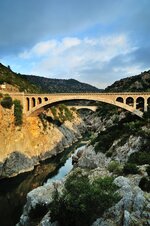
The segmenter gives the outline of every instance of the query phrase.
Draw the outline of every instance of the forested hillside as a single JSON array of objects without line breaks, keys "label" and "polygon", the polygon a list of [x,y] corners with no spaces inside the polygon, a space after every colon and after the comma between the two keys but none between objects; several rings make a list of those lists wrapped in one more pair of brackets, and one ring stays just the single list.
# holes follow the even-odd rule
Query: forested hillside
[{"label": "forested hillside", "polygon": [[80,82],[74,79],[54,79],[42,77],[36,76],[27,75],[29,76],[25,76],[26,79],[33,84],[38,85],[40,86],[41,90],[48,93],[59,92],[65,93],[66,92],[99,92],[101,91],[97,88],[88,84]]},{"label": "forested hillside", "polygon": [[10,67],[6,67],[0,63],[0,84],[3,84],[5,81],[8,85],[9,84],[17,88],[18,88],[18,89],[21,93],[22,91],[27,92],[33,93],[40,92],[40,88],[36,85],[30,83],[26,78],[26,77],[20,74],[18,74],[12,71]]},{"label": "forested hillside", "polygon": [[150,69],[149,71],[145,71],[138,75],[133,76],[122,79],[118,81],[117,81],[110,86],[108,86],[105,90],[105,91],[110,92],[129,92],[129,91],[133,92],[137,91],[138,92],[145,91],[150,91]]},{"label": "forested hillside", "polygon": [[79,82],[79,81],[72,79],[54,79],[36,76],[30,75],[25,75],[18,73],[13,72],[9,66],[7,67],[3,65],[0,62],[0,84],[2,84],[5,82],[17,88],[20,92],[25,91],[23,92],[36,93],[58,93],[71,92],[99,92],[101,91],[97,88],[88,84]]}]

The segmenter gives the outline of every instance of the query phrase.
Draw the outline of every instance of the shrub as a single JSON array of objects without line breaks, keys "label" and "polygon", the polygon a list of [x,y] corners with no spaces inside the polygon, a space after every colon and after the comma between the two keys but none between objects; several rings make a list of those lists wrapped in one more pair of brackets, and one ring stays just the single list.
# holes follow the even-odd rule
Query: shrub
[{"label": "shrub", "polygon": [[123,172],[125,174],[137,174],[139,171],[136,165],[136,164],[131,163],[127,163],[124,165]]},{"label": "shrub", "polygon": [[14,111],[15,121],[15,125],[18,126],[22,125],[22,106],[19,100],[14,100]]},{"label": "shrub", "polygon": [[57,112],[56,107],[52,106],[54,107],[51,107],[51,111],[54,117],[55,120],[57,117]]},{"label": "shrub", "polygon": [[149,177],[150,175],[150,165],[149,165],[146,170],[146,171]]},{"label": "shrub", "polygon": [[119,201],[119,197],[117,193],[116,194],[117,186],[113,182],[113,178],[108,177],[96,179],[93,183],[90,183],[87,177],[82,175],[78,176],[75,174],[69,177],[65,183],[65,187],[62,195],[60,196],[57,190],[54,194],[54,199],[50,207],[52,219],[52,222],[58,220],[61,226],[68,226],[72,225],[77,226],[88,226],[92,224],[92,222],[102,215],[105,211],[115,203]]},{"label": "shrub", "polygon": [[46,121],[47,117],[44,113],[40,113],[38,116],[42,123],[44,131],[47,127],[47,122]]},{"label": "shrub", "polygon": [[7,96],[4,97],[1,101],[1,103],[2,107],[6,108],[11,109],[11,108],[13,104],[12,98],[11,97],[7,95]]},{"label": "shrub", "polygon": [[108,166],[108,170],[113,173],[120,175],[122,172],[122,168],[119,162],[115,161],[111,161]]},{"label": "shrub", "polygon": [[139,186],[143,191],[150,192],[150,179],[149,179],[145,177],[144,177],[142,178],[141,179],[139,185]]},{"label": "shrub", "polygon": [[36,218],[40,219],[41,218],[47,213],[48,209],[46,205],[47,204],[38,203],[40,204],[36,204],[36,206],[34,208],[32,207],[29,213],[29,217],[32,219],[38,219]]},{"label": "shrub", "polygon": [[149,164],[150,162],[150,152],[142,151],[144,152],[139,151],[139,152],[132,153],[129,158],[128,161],[130,163],[134,163],[138,165]]}]

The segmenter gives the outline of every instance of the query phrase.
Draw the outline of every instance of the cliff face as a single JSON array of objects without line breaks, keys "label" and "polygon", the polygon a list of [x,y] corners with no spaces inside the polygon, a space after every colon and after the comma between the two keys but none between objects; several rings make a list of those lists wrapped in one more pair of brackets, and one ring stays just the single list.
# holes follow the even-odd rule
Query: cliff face
[{"label": "cliff face", "polygon": [[85,130],[85,125],[80,117],[74,112],[73,114],[74,118],[70,121],[65,121],[60,127],[48,122],[44,126],[42,122],[38,117],[23,118],[23,125],[20,127],[16,127],[14,124],[14,119],[13,110],[5,109],[0,106],[0,177],[10,177],[29,170],[33,169],[34,165],[38,164],[40,160],[43,160],[57,154],[57,153],[62,152],[65,148],[69,146],[78,139]]},{"label": "cliff face", "polygon": [[[20,219],[20,223],[16,224],[19,226],[30,225],[33,220],[30,213],[35,210],[35,214],[40,205],[41,211],[43,207],[47,206],[49,211],[43,218],[39,224],[44,226],[49,225],[57,226],[60,222],[51,222],[51,210],[49,207],[53,200],[53,194],[56,189],[61,198],[67,178],[69,178],[71,174],[80,172],[81,175],[86,175],[91,183],[97,178],[109,176],[114,178],[114,182],[118,187],[118,191],[121,199],[114,205],[106,210],[103,215],[99,215],[97,219],[92,224],[92,226],[112,226],[145,225],[149,225],[150,195],[147,188],[143,187],[141,182],[143,179],[149,181],[148,168],[149,164],[148,160],[148,155],[142,159],[142,153],[146,153],[146,147],[149,148],[149,137],[145,135],[150,133],[150,126],[149,121],[139,119],[131,120],[130,116],[123,112],[118,114],[116,119],[116,114],[112,114],[109,118],[109,120],[105,117],[98,116],[98,112],[97,112],[87,117],[87,124],[89,124],[89,129],[95,132],[89,141],[79,158],[77,153],[78,162],[71,172],[62,180],[51,183],[48,183],[31,191],[27,196],[27,202],[24,208],[23,213]],[[139,162],[135,159],[137,165],[136,166],[138,170],[134,172],[132,167],[135,166],[132,162],[135,155],[140,155]],[[129,171],[125,171],[125,166],[129,165]],[[130,130],[128,129],[124,131],[124,126],[130,127]],[[121,136],[117,136],[117,128],[119,128],[119,133]],[[102,144],[100,142],[105,134],[105,138]],[[122,132],[120,129],[119,124],[122,123]],[[78,224],[74,225],[81,225],[79,220]],[[110,130],[111,126],[113,130]],[[82,210],[81,215],[82,217]]]}]

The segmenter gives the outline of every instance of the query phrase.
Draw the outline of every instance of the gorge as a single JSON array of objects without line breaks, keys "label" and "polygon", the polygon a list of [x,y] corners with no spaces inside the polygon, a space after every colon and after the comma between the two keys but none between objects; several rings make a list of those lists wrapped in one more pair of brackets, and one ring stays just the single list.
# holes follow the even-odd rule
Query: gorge
[{"label": "gorge", "polygon": [[[146,226],[150,224],[150,198],[149,194],[150,176],[149,170],[150,156],[149,150],[150,146],[150,142],[149,100],[147,103],[147,112],[144,113],[142,118],[114,106],[96,102],[97,108],[96,112],[82,110],[76,111],[73,107],[69,109],[66,105],[60,103],[44,110],[38,116],[30,117],[23,116],[19,125],[15,125],[18,116],[14,114],[16,106],[14,101],[9,108],[5,101],[12,99],[3,92],[1,93],[0,117],[0,170],[1,206],[0,210],[3,218],[0,218],[2,226],[14,225],[23,226],[30,226],[71,225],[73,220],[75,226],[105,226],[115,226],[142,225]],[[77,161],[72,169],[63,179],[54,181],[47,180],[62,162],[62,160],[71,149],[67,148],[84,139],[86,133],[88,133],[88,139],[87,143],[84,147],[84,151],[74,156]],[[131,85],[136,93],[140,86],[140,92],[146,91],[149,96],[150,78],[149,71],[142,74],[137,78],[138,82],[133,83],[129,82],[128,78],[122,82],[122,89],[127,92]],[[112,87],[107,87],[112,91],[117,89],[119,83],[115,83]],[[14,212],[9,211],[5,214],[5,203],[7,208],[13,209]],[[143,91],[139,84],[141,79],[143,87]],[[15,196],[19,198],[18,202],[15,203]],[[11,76],[18,76],[10,71]],[[9,89],[15,87],[11,83]],[[141,101],[139,104],[143,109],[143,104]],[[35,88],[32,83],[30,87]],[[27,193],[27,199],[25,204],[25,199]],[[24,204],[23,210],[20,208]],[[3,71],[3,80],[5,74]],[[6,81],[9,82],[8,76]],[[77,191],[78,196],[75,196]]]}]

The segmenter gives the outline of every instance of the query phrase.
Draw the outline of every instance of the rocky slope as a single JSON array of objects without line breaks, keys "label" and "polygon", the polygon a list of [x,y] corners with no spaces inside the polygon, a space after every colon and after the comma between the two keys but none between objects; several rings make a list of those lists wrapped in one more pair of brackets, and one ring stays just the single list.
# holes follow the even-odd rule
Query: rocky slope
[{"label": "rocky slope", "polygon": [[71,121],[67,120],[63,123],[60,123],[59,126],[54,123],[49,122],[45,120],[44,122],[38,117],[23,118],[23,125],[18,127],[14,125],[14,120],[13,109],[5,109],[0,106],[0,177],[11,177],[16,175],[19,173],[25,172],[33,169],[35,164],[39,164],[39,161],[49,158],[53,155],[57,155],[57,153],[62,152],[66,147],[70,146],[80,138],[85,131],[86,127],[82,119],[73,111],[73,118]]},{"label": "rocky slope", "polygon": [[[112,114],[110,112],[109,120],[105,116],[101,117],[98,112],[91,115],[86,119],[86,122],[94,132],[89,143],[83,151],[81,157],[77,156],[78,162],[71,173],[62,181],[58,181],[51,184],[48,183],[30,192],[27,197],[27,202],[26,204],[18,226],[28,225],[55,226],[61,225],[57,222],[51,222],[51,215],[49,207],[53,200],[53,195],[56,188],[60,196],[63,191],[65,182],[70,176],[73,173],[78,173],[79,170],[82,175],[87,176],[91,182],[95,180],[95,178],[102,178],[107,176],[114,177],[114,183],[118,186],[119,190],[118,191],[120,195],[120,201],[106,211],[93,222],[92,226],[130,226],[128,225],[146,226],[150,225],[150,195],[149,190],[142,185],[142,178],[148,178],[145,180],[150,181],[148,171],[147,171],[149,164],[149,154],[143,162],[142,157],[138,160],[142,162],[137,163],[138,171],[134,172],[129,166],[129,172],[125,170],[125,165],[131,163],[129,161],[134,155],[143,153],[143,148],[146,147],[149,149],[149,141],[150,127],[149,120],[143,121],[131,117],[124,112],[118,112],[117,117],[112,110]],[[114,126],[120,124],[118,123],[122,123],[122,127],[132,125],[131,131],[125,132],[123,129],[123,136],[119,137],[117,136],[113,137],[113,132],[109,129]],[[45,208],[45,214],[41,215],[38,220],[35,216],[34,222],[32,216],[38,214],[38,208],[42,209]],[[103,136],[103,132],[107,135],[107,130],[110,136],[104,140],[103,146],[110,144],[105,148],[99,145]],[[77,225],[81,225],[79,221]]]}]

